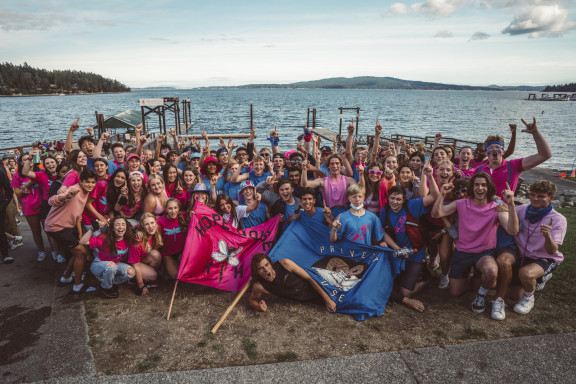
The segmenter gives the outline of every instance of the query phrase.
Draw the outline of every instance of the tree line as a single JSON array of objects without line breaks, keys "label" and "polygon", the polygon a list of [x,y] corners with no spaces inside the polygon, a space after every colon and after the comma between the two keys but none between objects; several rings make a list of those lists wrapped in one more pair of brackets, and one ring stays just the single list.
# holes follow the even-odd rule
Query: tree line
[{"label": "tree line", "polygon": [[0,95],[35,94],[58,94],[62,93],[67,94],[111,92],[129,92],[130,88],[116,80],[107,78],[97,74],[86,72],[71,70],[49,70],[30,67],[26,62],[21,65],[16,65],[9,63],[0,63]]},{"label": "tree line", "polygon": [[558,85],[546,86],[546,88],[541,92],[576,92],[576,83],[570,83],[568,84]]}]

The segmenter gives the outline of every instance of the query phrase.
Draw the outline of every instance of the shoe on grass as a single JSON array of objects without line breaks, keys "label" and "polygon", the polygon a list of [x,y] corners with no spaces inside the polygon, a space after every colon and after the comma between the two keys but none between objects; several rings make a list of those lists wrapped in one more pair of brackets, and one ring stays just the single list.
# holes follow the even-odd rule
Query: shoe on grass
[{"label": "shoe on grass", "polygon": [[96,288],[94,287],[88,286],[82,283],[83,284],[78,285],[74,285],[72,289],[72,294],[78,294],[95,292],[96,290]]},{"label": "shoe on grass", "polygon": [[98,290],[99,295],[103,298],[108,299],[113,299],[118,298],[119,295],[117,291],[116,291],[112,288],[106,289],[100,286]]},{"label": "shoe on grass", "polygon": [[533,294],[530,296],[523,295],[516,305],[514,307],[514,311],[520,314],[528,314],[534,306],[534,296]]},{"label": "shoe on grass", "polygon": [[492,319],[500,321],[505,319],[505,309],[506,305],[503,299],[499,297],[492,301],[492,311],[491,315]]},{"label": "shoe on grass", "polygon": [[477,296],[476,297],[472,303],[472,311],[476,313],[480,313],[484,312],[486,305],[486,296],[484,295],[477,294]]}]

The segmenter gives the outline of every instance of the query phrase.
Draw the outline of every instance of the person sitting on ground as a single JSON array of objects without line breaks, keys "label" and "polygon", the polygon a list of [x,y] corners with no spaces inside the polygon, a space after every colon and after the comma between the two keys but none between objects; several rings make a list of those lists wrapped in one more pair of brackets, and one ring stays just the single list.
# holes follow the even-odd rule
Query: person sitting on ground
[{"label": "person sitting on ground", "polygon": [[541,290],[552,276],[552,272],[564,259],[563,254],[558,250],[558,246],[562,244],[567,230],[567,219],[555,210],[550,202],[555,198],[557,189],[555,185],[548,181],[541,180],[534,183],[530,187],[529,192],[530,204],[522,205],[516,208],[520,224],[520,230],[515,236],[515,240],[520,250],[520,264],[512,282],[511,299],[519,300],[514,307],[514,311],[521,314],[528,314],[534,306],[534,290]]},{"label": "person sitting on ground", "polygon": [[93,275],[101,282],[100,293],[104,298],[118,298],[118,286],[136,276],[135,268],[129,264],[136,262],[129,251],[131,246],[135,245],[135,236],[128,221],[123,217],[116,217],[111,220],[105,233],[98,236],[92,236],[93,232],[96,228],[88,230],[79,241],[81,245],[88,246],[93,249],[98,249],[98,256],[94,259],[90,268]]},{"label": "person sitting on ground", "polygon": [[266,294],[270,294],[303,302],[320,302],[323,300],[329,312],[336,312],[336,304],[322,288],[310,276],[307,272],[292,261],[288,259],[282,259],[274,264],[266,254],[258,253],[253,256],[251,263],[252,276],[255,281],[250,295],[248,301],[251,308],[259,312],[266,312],[268,307],[262,296]]},{"label": "person sitting on ground", "polygon": [[[68,250],[71,255],[66,269],[60,280],[60,284],[69,284],[75,282],[71,293],[81,293],[89,290],[84,284],[82,280],[82,275],[86,259],[89,253],[88,249],[79,242],[81,230],[81,222],[82,214],[90,193],[95,188],[97,176],[93,170],[83,170],[80,175],[80,183],[70,187],[64,187],[60,194],[50,197],[49,203],[52,207],[45,221],[45,229],[48,235],[53,237],[57,243],[60,250]],[[103,226],[108,223],[100,222],[99,225]],[[73,270],[75,275],[72,277]]]},{"label": "person sitting on ground", "polygon": [[[508,188],[502,193],[508,205],[508,212],[498,212],[494,209],[499,205],[493,200],[496,193],[493,181],[488,174],[482,172],[474,175],[471,179],[470,184],[473,189],[473,197],[469,199],[456,200],[444,206],[444,197],[454,188],[451,182],[444,184],[441,193],[436,201],[432,211],[432,216],[436,218],[445,217],[457,211],[459,220],[459,237],[455,242],[456,248],[452,258],[449,275],[449,289],[451,295],[458,296],[471,288],[470,281],[467,277],[470,269],[473,265],[481,274],[481,284],[476,297],[472,304],[472,311],[479,313],[485,311],[487,291],[496,283],[498,275],[498,265],[495,259],[496,233],[499,221],[509,234],[514,235],[518,232],[518,220],[514,204],[514,193]],[[498,306],[492,306],[492,319],[501,320]]]}]

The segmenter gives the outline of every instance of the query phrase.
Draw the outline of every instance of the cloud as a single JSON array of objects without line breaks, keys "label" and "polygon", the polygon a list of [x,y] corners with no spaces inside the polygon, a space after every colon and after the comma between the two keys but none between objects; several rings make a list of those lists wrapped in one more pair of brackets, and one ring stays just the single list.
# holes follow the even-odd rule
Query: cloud
[{"label": "cloud", "polygon": [[445,30],[439,30],[435,35],[434,37],[437,38],[452,38],[453,36],[452,32]]},{"label": "cloud", "polygon": [[159,41],[170,41],[170,39],[161,37],[151,37],[148,39],[152,40]]},{"label": "cloud", "polygon": [[18,12],[4,9],[0,9],[0,29],[7,31],[39,30],[46,30],[58,25],[74,21],[72,17],[56,14],[38,14]]},{"label": "cloud", "polygon": [[490,35],[484,32],[476,32],[470,37],[469,41],[484,40],[488,39],[490,36]]},{"label": "cloud", "polygon": [[217,36],[213,37],[201,38],[201,41],[209,42],[222,41],[244,41],[243,39],[234,37],[230,37],[224,34],[218,34]]},{"label": "cloud", "polygon": [[263,46],[265,48],[275,48],[276,46],[272,44],[268,44]]},{"label": "cloud", "polygon": [[440,18],[448,16],[456,11],[460,7],[466,4],[466,0],[426,0],[428,1],[413,3],[412,5],[408,6],[402,3],[395,3],[391,5],[386,14],[388,16],[403,15],[416,14],[420,13],[433,18]]},{"label": "cloud", "polygon": [[571,30],[576,29],[576,22],[567,19],[568,13],[567,9],[562,9],[557,5],[529,5],[521,8],[517,11],[514,20],[501,32],[504,34],[516,35],[529,34],[532,38],[545,37],[557,37]]}]

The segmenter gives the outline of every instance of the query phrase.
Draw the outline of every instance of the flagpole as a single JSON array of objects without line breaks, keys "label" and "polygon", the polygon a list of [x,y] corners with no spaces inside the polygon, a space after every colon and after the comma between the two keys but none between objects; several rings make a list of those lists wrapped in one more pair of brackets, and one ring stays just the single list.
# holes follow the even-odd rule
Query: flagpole
[{"label": "flagpole", "polygon": [[245,285],[236,297],[230,306],[229,306],[224,314],[210,332],[214,335],[218,330],[229,314],[239,301],[248,289],[250,285],[252,279],[250,279]]},{"label": "flagpole", "polygon": [[172,308],[175,296],[177,286],[178,282],[178,280],[176,280],[172,296],[170,304],[169,311],[167,316],[167,320],[171,319],[170,318]]}]

